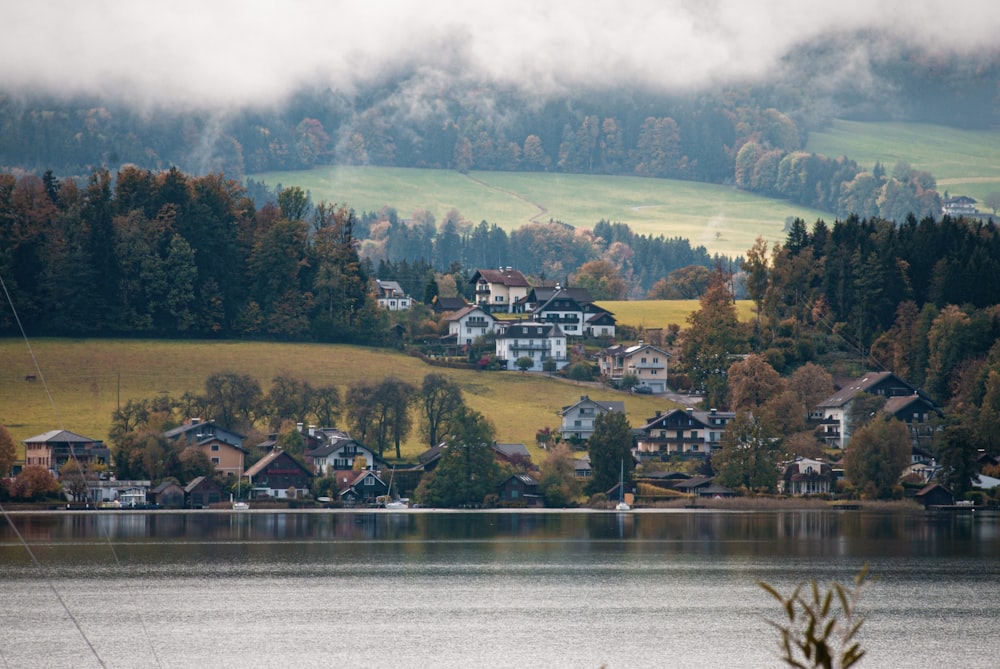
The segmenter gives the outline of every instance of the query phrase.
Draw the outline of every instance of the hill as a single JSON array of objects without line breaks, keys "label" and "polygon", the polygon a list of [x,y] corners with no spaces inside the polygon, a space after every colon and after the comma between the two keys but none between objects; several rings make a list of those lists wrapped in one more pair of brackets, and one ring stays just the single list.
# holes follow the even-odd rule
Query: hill
[{"label": "hill", "polygon": [[770,241],[783,241],[786,217],[798,217],[810,222],[831,214],[723,186],[689,181],[617,176],[510,172],[470,172],[467,176],[452,170],[329,166],[300,171],[258,173],[251,177],[272,186],[298,186],[310,192],[312,200],[344,203],[357,211],[376,211],[390,205],[404,218],[421,209],[429,210],[439,221],[453,208],[473,223],[484,220],[510,231],[532,221],[559,220],[578,227],[591,228],[602,219],[628,224],[635,233],[687,238],[693,246],[703,245],[711,254],[743,255],[759,235]]},{"label": "hill", "polygon": [[[587,394],[596,399],[624,399],[630,422],[635,426],[670,404],[649,396],[629,395],[596,386],[582,386],[538,375],[514,372],[490,373],[432,367],[413,357],[387,350],[343,345],[285,344],[250,342],[188,342],[153,340],[78,340],[44,339],[31,342],[52,399],[41,381],[27,382],[24,376],[35,373],[29,350],[20,339],[0,339],[0,423],[6,424],[16,441],[60,427],[97,439],[107,439],[112,414],[119,402],[165,394],[178,397],[185,392],[204,393],[204,380],[215,371],[234,370],[256,377],[265,393],[276,373],[285,373],[309,380],[313,386],[336,384],[343,392],[349,384],[365,379],[379,380],[392,375],[419,386],[425,374],[436,372],[451,376],[461,384],[468,404],[494,421],[499,442],[523,442],[539,456],[534,440],[538,428],[559,426],[558,410]],[[403,456],[412,459],[425,448],[415,431],[404,445]]]},{"label": "hill", "polygon": [[810,133],[806,150],[831,156],[848,156],[870,171],[877,160],[890,172],[898,161],[909,162],[914,169],[929,171],[936,179],[940,193],[947,191],[952,195],[969,195],[981,201],[990,192],[1000,191],[1000,130],[966,130],[920,123],[861,122],[837,120],[827,129]]}]

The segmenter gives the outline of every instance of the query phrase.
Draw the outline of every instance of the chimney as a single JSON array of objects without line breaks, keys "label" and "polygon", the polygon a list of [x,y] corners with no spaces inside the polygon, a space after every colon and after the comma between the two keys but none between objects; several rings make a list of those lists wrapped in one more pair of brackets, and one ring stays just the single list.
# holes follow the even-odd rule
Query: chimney
[{"label": "chimney", "polygon": [[304,424],[301,422],[297,422],[296,425],[298,433],[302,433],[303,431]]},{"label": "chimney", "polygon": [[692,414],[693,414],[693,407],[687,407],[687,409],[686,410],[689,415]]},{"label": "chimney", "polygon": [[589,399],[588,395],[582,395],[580,398],[581,401],[585,401]]},{"label": "chimney", "polygon": [[189,423],[191,425],[197,425],[201,423],[201,419],[197,417],[194,417],[190,418]]}]

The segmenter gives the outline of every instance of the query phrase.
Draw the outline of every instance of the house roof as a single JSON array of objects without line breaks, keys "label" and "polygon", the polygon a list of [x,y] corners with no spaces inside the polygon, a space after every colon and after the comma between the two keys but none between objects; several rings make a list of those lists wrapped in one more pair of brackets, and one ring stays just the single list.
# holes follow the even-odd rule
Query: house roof
[{"label": "house roof", "polygon": [[401,297],[405,296],[405,293],[398,282],[395,281],[381,280],[376,279],[376,283],[381,292],[388,297]]},{"label": "house roof", "polygon": [[494,449],[507,457],[512,457],[519,456],[530,460],[530,453],[524,444],[520,443],[495,443],[493,446]]},{"label": "house roof", "polygon": [[[508,325],[501,333],[497,335],[497,339],[503,339],[533,337],[555,338],[565,336],[557,324],[542,323],[531,321],[526,322],[519,322]],[[541,333],[532,331],[541,328]]]},{"label": "house roof", "polygon": [[713,477],[697,476],[686,480],[680,481],[674,486],[676,489],[683,490],[691,490],[703,488],[712,484],[713,480]]},{"label": "house roof", "polygon": [[466,305],[445,317],[445,321],[455,321],[459,320],[465,316],[477,311],[481,312],[484,316],[488,316],[491,321],[496,319],[490,314],[477,305]]},{"label": "house roof", "polygon": [[348,437],[346,438],[335,438],[329,442],[323,443],[313,449],[306,451],[304,455],[311,458],[324,458],[346,445],[354,444],[358,448],[364,451],[366,455],[370,453],[374,455],[370,449]]},{"label": "house roof", "polygon": [[889,397],[882,409],[886,413],[893,415],[898,414],[915,403],[922,403],[932,411],[938,411],[937,407],[933,402],[916,392],[912,393],[914,394],[909,395]]},{"label": "house roof", "polygon": [[509,287],[529,287],[530,285],[525,277],[520,271],[509,268],[495,270],[489,269],[478,269],[473,275],[470,280],[471,283],[476,283],[480,277],[490,283],[499,284]]},{"label": "house roof", "polygon": [[581,287],[539,286],[531,289],[525,301],[530,303],[543,304],[549,301],[558,294],[561,297],[568,298],[573,300],[582,306],[594,302],[588,289]]},{"label": "house roof", "polygon": [[630,357],[646,350],[653,350],[667,357],[671,357],[670,353],[654,345],[647,343],[640,342],[632,346],[625,348],[622,354],[626,357]]},{"label": "house roof", "polygon": [[860,392],[870,392],[872,388],[889,379],[894,378],[913,392],[914,389],[890,372],[872,372],[847,382],[841,389],[820,403],[818,407],[834,408],[843,406],[848,403]]},{"label": "house roof", "polygon": [[703,427],[709,428],[713,427],[717,428],[726,423],[712,425],[712,418],[725,420],[726,422],[735,417],[735,413],[726,411],[698,411],[683,409],[673,409],[648,419],[646,424],[638,429],[645,431],[656,428],[661,424],[666,423],[672,418],[684,416],[688,417],[695,421]]},{"label": "house roof", "polygon": [[919,491],[915,496],[918,497],[923,497],[930,493],[935,491],[939,489],[949,495],[953,495],[952,491],[939,483],[930,483]]},{"label": "house roof", "polygon": [[27,444],[44,443],[79,443],[83,444],[100,443],[99,441],[65,430],[56,429],[24,440],[23,443]]},{"label": "house roof", "polygon": [[255,464],[245,471],[244,475],[248,477],[253,477],[261,472],[273,462],[282,456],[284,456],[297,467],[310,476],[313,476],[311,472],[294,458],[285,451],[281,450],[273,450],[255,463]]},{"label": "house roof", "polygon": [[184,489],[187,494],[204,484],[209,484],[214,487],[218,487],[211,478],[204,476],[198,476],[187,484]]},{"label": "house roof", "polygon": [[583,405],[593,405],[600,408],[605,411],[612,411],[621,413],[625,413],[624,401],[607,401],[603,400],[599,401],[591,399],[586,395],[580,397],[580,400],[571,405],[564,406],[559,414],[565,415],[577,407]]},{"label": "house roof", "polygon": [[162,482],[150,491],[153,494],[159,494],[171,487],[176,487],[180,489],[184,489],[181,486],[173,481],[168,480]]},{"label": "house roof", "polygon": [[528,474],[522,473],[515,473],[506,479],[501,485],[502,486],[513,479],[519,479],[525,486],[536,487],[540,484],[535,478]]},{"label": "house roof", "polygon": [[203,431],[206,426],[210,426],[216,429],[226,432],[242,439],[246,437],[213,421],[208,421],[204,421],[190,422],[167,431],[163,433],[163,436],[170,439],[192,431]]},{"label": "house roof", "polygon": [[433,309],[438,312],[456,311],[468,305],[464,298],[460,297],[444,297],[436,296],[433,301]]}]

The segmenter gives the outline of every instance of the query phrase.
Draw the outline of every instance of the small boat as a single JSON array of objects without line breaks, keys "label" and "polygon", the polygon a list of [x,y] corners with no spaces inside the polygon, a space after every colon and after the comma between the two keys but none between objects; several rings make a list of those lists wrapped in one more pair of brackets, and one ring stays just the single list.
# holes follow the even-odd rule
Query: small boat
[{"label": "small boat", "polygon": [[622,461],[620,471],[619,496],[619,501],[616,507],[616,511],[626,511],[630,510],[630,506],[624,501],[624,493],[623,470],[623,463]]},{"label": "small boat", "polygon": [[383,507],[387,509],[402,509],[409,508],[409,500],[404,498],[392,498],[392,486],[394,478],[395,466],[392,467],[390,480],[385,497]]},{"label": "small boat", "polygon": [[248,501],[241,499],[241,477],[238,481],[238,490],[236,500],[231,499],[233,511],[245,511],[250,510],[250,505]]}]

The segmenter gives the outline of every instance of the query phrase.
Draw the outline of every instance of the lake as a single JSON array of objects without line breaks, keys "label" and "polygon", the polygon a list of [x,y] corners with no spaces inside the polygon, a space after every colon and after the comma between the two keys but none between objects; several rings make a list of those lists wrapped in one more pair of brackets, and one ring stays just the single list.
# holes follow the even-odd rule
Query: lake
[{"label": "lake", "polygon": [[1000,651],[997,629],[1000,588],[1000,518],[995,512],[950,514],[822,510],[751,512],[691,510],[616,512],[269,512],[95,512],[10,515],[27,547],[6,522],[0,529],[0,647],[4,667],[436,667],[779,667],[778,635],[765,620],[781,618],[777,603],[756,584],[763,579],[787,594],[802,579],[848,582],[866,562],[876,578],[862,598],[864,667],[996,667]]}]

